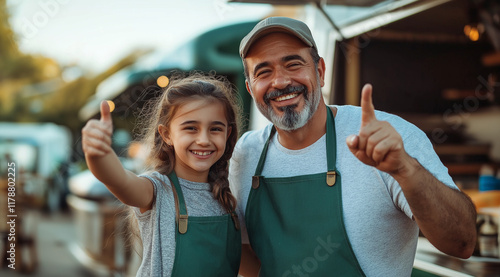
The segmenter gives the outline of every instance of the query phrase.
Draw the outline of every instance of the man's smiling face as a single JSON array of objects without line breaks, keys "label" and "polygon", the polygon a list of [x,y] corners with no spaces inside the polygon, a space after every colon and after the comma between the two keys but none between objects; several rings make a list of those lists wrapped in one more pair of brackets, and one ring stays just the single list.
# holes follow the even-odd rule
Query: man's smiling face
[{"label": "man's smiling face", "polygon": [[245,60],[249,75],[247,82],[247,88],[252,95],[261,113],[280,129],[285,130],[296,130],[305,125],[315,112],[321,97],[321,88],[324,84],[324,69],[317,70],[311,55],[311,49],[296,37],[285,33],[271,33],[261,38],[253,44],[246,56]]}]

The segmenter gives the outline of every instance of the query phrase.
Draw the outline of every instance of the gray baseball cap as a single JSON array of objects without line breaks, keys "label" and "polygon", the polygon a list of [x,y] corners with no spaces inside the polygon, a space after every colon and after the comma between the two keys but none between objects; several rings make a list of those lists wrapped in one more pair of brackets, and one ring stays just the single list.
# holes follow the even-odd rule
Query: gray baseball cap
[{"label": "gray baseball cap", "polygon": [[313,38],[310,30],[304,22],[290,18],[286,17],[270,17],[261,21],[253,28],[251,32],[246,35],[242,40],[240,44],[239,52],[242,59],[246,57],[248,51],[253,43],[263,36],[275,32],[282,32],[290,34],[298,38],[302,41],[308,46],[317,49],[315,42]]}]

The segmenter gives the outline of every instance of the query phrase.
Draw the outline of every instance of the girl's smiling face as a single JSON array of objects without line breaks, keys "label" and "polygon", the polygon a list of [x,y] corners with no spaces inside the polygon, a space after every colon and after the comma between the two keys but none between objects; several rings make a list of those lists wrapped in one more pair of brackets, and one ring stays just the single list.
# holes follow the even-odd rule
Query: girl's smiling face
[{"label": "girl's smiling face", "polygon": [[195,98],[179,107],[175,113],[168,128],[164,125],[160,125],[159,130],[166,143],[172,145],[175,151],[175,164],[174,169],[178,177],[188,180],[198,182],[207,182],[210,167],[219,160],[224,153],[227,139],[231,131],[226,118],[224,106],[219,101],[210,99],[197,99]]}]

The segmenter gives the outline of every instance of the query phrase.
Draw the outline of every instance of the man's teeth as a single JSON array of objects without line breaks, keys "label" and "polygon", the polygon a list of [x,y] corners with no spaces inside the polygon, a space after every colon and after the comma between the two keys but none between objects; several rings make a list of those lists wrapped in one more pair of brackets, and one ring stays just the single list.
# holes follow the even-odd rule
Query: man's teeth
[{"label": "man's teeth", "polygon": [[204,152],[200,151],[193,151],[191,152],[197,155],[204,156],[209,155],[214,151],[206,151],[208,152],[202,151]]},{"label": "man's teeth", "polygon": [[294,98],[294,97],[298,96],[298,93],[293,93],[285,95],[284,95],[276,98],[273,100],[278,102],[282,101]]}]

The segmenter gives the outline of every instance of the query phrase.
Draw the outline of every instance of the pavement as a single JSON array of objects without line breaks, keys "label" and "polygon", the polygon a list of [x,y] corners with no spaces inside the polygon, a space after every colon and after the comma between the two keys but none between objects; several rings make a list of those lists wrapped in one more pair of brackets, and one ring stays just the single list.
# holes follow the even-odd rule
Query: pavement
[{"label": "pavement", "polygon": [[[74,220],[72,214],[68,211],[49,214],[36,211],[31,211],[23,216],[26,223],[22,226],[35,231],[35,237],[36,251],[38,259],[38,264],[31,273],[24,272],[20,272],[18,268],[19,264],[16,260],[16,266],[18,269],[14,270],[6,267],[5,260],[0,271],[0,276],[8,277],[25,276],[48,277],[66,277],[70,276],[79,277],[93,277],[102,276],[102,274],[98,274],[83,265],[70,250],[76,243],[76,236]],[[22,253],[26,261],[28,261],[29,251],[25,248]]]}]

